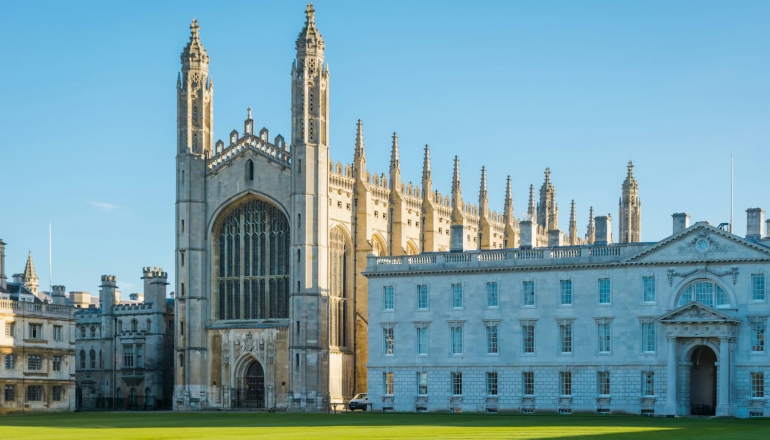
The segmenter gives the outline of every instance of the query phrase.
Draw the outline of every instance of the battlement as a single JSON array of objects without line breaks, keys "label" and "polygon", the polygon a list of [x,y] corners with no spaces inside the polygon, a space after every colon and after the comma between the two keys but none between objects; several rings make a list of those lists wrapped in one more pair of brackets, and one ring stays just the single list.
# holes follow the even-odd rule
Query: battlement
[{"label": "battlement", "polygon": [[114,308],[114,312],[131,312],[145,310],[152,310],[153,302],[143,302],[141,303],[137,303],[133,304],[127,303],[116,304]]},{"label": "battlement", "polygon": [[52,292],[53,296],[65,296],[65,286],[61,285],[54,285],[50,288],[52,288]]},{"label": "battlement", "polygon": [[143,267],[143,278],[157,278],[168,279],[168,273],[164,272],[162,268],[154,267]]},{"label": "battlement", "polygon": [[101,278],[102,283],[106,284],[109,283],[114,284],[118,281],[117,280],[115,275],[102,275]]}]

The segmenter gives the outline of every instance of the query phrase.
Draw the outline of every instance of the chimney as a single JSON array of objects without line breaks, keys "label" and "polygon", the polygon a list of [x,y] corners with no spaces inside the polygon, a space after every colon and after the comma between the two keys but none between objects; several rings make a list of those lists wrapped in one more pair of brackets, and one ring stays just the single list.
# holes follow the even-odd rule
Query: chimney
[{"label": "chimney", "polygon": [[676,213],[672,214],[673,222],[673,228],[672,235],[676,234],[688,228],[689,224],[690,217],[687,213],[681,212],[683,213]]},{"label": "chimney", "polygon": [[760,208],[750,208],[746,210],[747,214],[747,232],[746,239],[750,241],[756,241],[761,239],[761,226],[764,221],[764,211]]},{"label": "chimney", "polygon": [[463,240],[465,240],[465,237],[463,237],[463,227],[462,223],[458,224],[451,225],[451,241],[449,245],[449,250],[452,252],[463,252]]},{"label": "chimney", "polygon": [[65,305],[65,286],[59,285],[53,285],[52,288],[52,299],[54,305]]},{"label": "chimney", "polygon": [[548,247],[555,247],[564,245],[563,240],[563,232],[557,229],[555,230],[548,230]]},{"label": "chimney", "polygon": [[612,219],[610,214],[606,216],[599,216],[595,217],[595,239],[594,244],[602,246],[607,245],[612,243]]},{"label": "chimney", "polygon": [[5,245],[7,244],[0,239],[0,289],[5,290],[7,286],[6,281],[7,279],[5,273]]},{"label": "chimney", "polygon": [[537,223],[530,220],[520,221],[520,249],[531,249],[536,247],[537,241]]}]

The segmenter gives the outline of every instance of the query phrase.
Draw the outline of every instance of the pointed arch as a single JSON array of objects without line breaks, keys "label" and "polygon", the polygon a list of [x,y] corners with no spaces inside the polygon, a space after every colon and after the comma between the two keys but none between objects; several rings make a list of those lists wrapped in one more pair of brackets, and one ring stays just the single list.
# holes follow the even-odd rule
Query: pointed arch
[{"label": "pointed arch", "polygon": [[418,255],[419,253],[418,247],[414,244],[412,240],[408,240],[410,241],[407,241],[406,251],[406,255]]},{"label": "pointed arch", "polygon": [[253,161],[250,159],[246,161],[246,181],[253,181],[254,179],[254,165]]},{"label": "pointed arch", "polygon": [[352,278],[353,274],[352,259],[352,242],[349,232],[340,225],[336,225],[329,231],[329,271],[330,293],[330,316],[329,341],[330,345],[342,348],[352,348],[352,329],[350,324],[352,311]]},{"label": "pointed arch", "polygon": [[378,233],[374,233],[371,240],[371,244],[373,253],[378,256],[385,256],[389,255],[389,253],[383,237]]}]

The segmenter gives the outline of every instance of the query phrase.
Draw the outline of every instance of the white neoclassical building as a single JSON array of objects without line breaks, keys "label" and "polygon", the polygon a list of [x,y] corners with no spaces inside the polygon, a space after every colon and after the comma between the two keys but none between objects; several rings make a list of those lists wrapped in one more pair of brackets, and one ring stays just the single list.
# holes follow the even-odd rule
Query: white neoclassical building
[{"label": "white neoclassical building", "polygon": [[[529,247],[522,232],[523,247],[515,249],[436,253],[398,257],[369,256],[365,274],[369,282],[369,395],[375,409],[403,411],[485,411],[625,413],[668,415],[769,416],[770,402],[766,399],[765,380],[770,372],[770,356],[764,339],[770,310],[766,285],[770,264],[770,238],[761,236],[764,211],[757,208],[748,209],[748,237],[742,238],[702,221],[690,226],[687,214],[674,214],[674,234],[658,243],[612,243],[610,218],[597,218],[595,245]],[[462,237],[462,225],[451,230]]]}]

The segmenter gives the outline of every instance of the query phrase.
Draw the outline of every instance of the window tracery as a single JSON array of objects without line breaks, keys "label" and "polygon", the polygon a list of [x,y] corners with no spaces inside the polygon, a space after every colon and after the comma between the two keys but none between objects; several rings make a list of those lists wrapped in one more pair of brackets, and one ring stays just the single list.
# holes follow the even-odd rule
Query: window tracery
[{"label": "window tracery", "polygon": [[218,246],[219,259],[217,276],[218,316],[219,320],[288,318],[289,261],[290,239],[288,219],[278,208],[262,200],[252,199],[237,207],[225,218],[219,231]]},{"label": "window tracery", "polygon": [[329,238],[330,270],[330,288],[331,294],[330,311],[331,317],[330,344],[339,347],[349,347],[349,342],[348,336],[349,332],[349,305],[350,283],[349,278],[350,270],[349,266],[350,262],[349,250],[345,236],[340,227],[336,227],[331,230]]},{"label": "window tracery", "polygon": [[709,280],[696,280],[685,287],[681,294],[677,304],[682,306],[692,301],[698,302],[711,307],[730,307],[730,298],[726,291],[717,283]]}]

